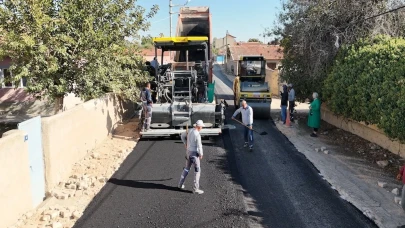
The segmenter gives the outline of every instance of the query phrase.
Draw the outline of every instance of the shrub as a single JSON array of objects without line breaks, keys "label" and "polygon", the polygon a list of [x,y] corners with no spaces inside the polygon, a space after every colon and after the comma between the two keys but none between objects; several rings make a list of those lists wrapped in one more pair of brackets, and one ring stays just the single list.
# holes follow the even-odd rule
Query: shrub
[{"label": "shrub", "polygon": [[326,99],[328,107],[336,114],[358,121],[362,121],[368,124],[375,124],[386,133],[388,137],[405,142],[405,40],[401,38],[393,38],[386,36],[379,36],[371,39],[361,40],[352,45],[342,47],[336,59],[331,72],[324,82],[324,95]]}]

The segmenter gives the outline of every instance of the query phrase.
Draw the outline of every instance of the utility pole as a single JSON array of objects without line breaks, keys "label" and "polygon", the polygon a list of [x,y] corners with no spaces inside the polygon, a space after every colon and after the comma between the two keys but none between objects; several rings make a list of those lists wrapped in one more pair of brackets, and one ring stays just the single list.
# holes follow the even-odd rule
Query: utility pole
[{"label": "utility pole", "polygon": [[[175,12],[172,12],[172,8],[174,7],[185,6],[192,0],[187,0],[187,2],[185,4],[181,5],[174,5],[172,4],[172,0],[169,0],[169,8],[170,24],[170,37],[172,37],[172,14],[175,14]],[[170,60],[172,56],[172,52],[170,51],[169,50],[170,58]]]},{"label": "utility pole", "polygon": [[228,59],[227,55],[228,57],[228,43],[227,39],[228,37],[228,30],[226,31],[225,44],[225,67],[227,71],[227,65]]}]

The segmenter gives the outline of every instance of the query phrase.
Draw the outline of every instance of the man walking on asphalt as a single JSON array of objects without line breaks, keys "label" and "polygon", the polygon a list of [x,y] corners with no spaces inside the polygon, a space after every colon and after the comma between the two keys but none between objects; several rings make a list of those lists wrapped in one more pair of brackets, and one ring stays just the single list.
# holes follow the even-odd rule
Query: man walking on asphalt
[{"label": "man walking on asphalt", "polygon": [[295,91],[293,87],[293,84],[290,84],[288,85],[289,89],[288,98],[289,104],[290,120],[291,121],[295,120],[294,119],[293,114],[294,116],[295,99]]},{"label": "man walking on asphalt", "polygon": [[194,128],[190,130],[187,135],[187,132],[183,132],[181,135],[181,139],[185,146],[187,150],[186,155],[186,166],[183,171],[178,186],[179,189],[185,189],[184,183],[192,165],[194,166],[195,171],[195,175],[193,192],[198,194],[202,194],[205,192],[199,188],[199,181],[201,173],[200,161],[203,157],[203,152],[201,138],[200,133],[201,129],[205,126],[202,120],[199,120],[194,124]]},{"label": "man walking on asphalt", "polygon": [[147,83],[145,88],[141,91],[141,97],[142,105],[144,116],[144,122],[142,127],[142,131],[148,131],[150,128],[152,113],[152,103],[153,103],[151,95],[151,89],[150,91],[151,84],[149,83]]},{"label": "man walking on asphalt", "polygon": [[248,127],[245,127],[244,129],[244,142],[245,140],[244,146],[246,149],[247,145],[252,152],[253,148],[253,126],[252,128],[253,122],[253,109],[249,106],[247,104],[245,100],[243,100],[242,103],[242,107],[236,110],[232,117],[233,120],[240,112],[242,116],[242,123]]}]

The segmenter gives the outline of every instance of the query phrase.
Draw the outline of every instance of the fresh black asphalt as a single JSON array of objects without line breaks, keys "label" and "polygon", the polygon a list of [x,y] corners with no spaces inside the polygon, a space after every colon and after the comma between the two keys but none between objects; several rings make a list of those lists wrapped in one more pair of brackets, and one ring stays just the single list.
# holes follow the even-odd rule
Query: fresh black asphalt
[{"label": "fresh black asphalt", "polygon": [[[186,191],[178,191],[176,186],[185,162],[183,144],[178,140],[169,139],[161,140],[141,140],[114,175],[90,204],[74,227],[129,227],[246,227],[259,225],[272,228],[287,227],[377,227],[353,206],[340,198],[327,182],[322,179],[315,167],[298,152],[285,136],[281,134],[270,120],[255,120],[254,125],[256,130],[269,132],[266,136],[255,135],[255,148],[253,152],[243,149],[242,127],[228,120],[234,110],[231,105],[226,112],[228,123],[236,126],[235,130],[225,130],[221,136],[210,140],[204,140],[204,157],[202,164],[201,187],[206,193],[202,195],[192,194],[193,172],[188,176],[186,183]],[[215,66],[216,84],[216,92],[220,98],[228,100],[229,104],[233,103],[229,87],[232,83]]]}]

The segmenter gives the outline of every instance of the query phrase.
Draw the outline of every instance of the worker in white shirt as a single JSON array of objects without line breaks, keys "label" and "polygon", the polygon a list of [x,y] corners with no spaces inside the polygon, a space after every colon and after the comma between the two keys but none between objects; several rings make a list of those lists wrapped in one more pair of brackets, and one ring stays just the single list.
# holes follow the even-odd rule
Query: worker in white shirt
[{"label": "worker in white shirt", "polygon": [[243,134],[245,141],[244,147],[249,147],[250,150],[253,150],[253,109],[247,104],[245,100],[243,100],[242,103],[242,107],[238,108],[233,115],[232,118],[233,120],[240,113],[242,116],[242,123],[248,127],[244,127],[244,134]]},{"label": "worker in white shirt", "polygon": [[194,166],[195,172],[195,176],[193,192],[197,194],[202,194],[205,192],[200,189],[199,182],[200,177],[201,173],[200,161],[203,157],[203,151],[200,133],[201,129],[205,126],[202,120],[199,120],[194,124],[194,128],[189,131],[187,135],[187,131],[182,133],[181,138],[182,142],[184,143],[187,150],[186,155],[186,166],[183,171],[178,185],[178,189],[185,189],[184,183],[192,165]]},{"label": "worker in white shirt", "polygon": [[242,103],[242,107],[236,110],[232,117],[233,120],[240,112],[242,116],[242,123],[248,127],[244,127],[244,138],[245,144],[244,142],[244,147],[248,147],[249,145],[249,148],[252,152],[253,148],[253,109],[249,106],[245,100],[243,100]]}]

